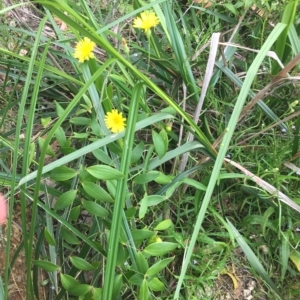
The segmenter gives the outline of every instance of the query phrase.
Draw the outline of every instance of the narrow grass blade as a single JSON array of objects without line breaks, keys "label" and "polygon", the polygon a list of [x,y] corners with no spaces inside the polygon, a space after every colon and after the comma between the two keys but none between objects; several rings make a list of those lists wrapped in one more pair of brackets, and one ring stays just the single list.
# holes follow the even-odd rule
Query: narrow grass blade
[{"label": "narrow grass blade", "polygon": [[232,223],[227,219],[227,222],[233,232],[235,238],[238,243],[247,257],[247,258],[249,262],[253,268],[264,280],[273,290],[280,298],[282,298],[276,286],[273,282],[255,254],[246,242]]},{"label": "narrow grass blade", "polygon": [[238,121],[238,119],[250,89],[252,83],[256,75],[261,63],[269,50],[280,34],[285,27],[285,24],[278,24],[273,30],[257,55],[250,67],[241,90],[228,125],[223,141],[220,146],[220,148],[211,176],[204,199],[197,218],[192,236],[186,255],[178,281],[174,297],[175,300],[179,298],[180,291],[195,245],[198,235],[200,229],[206,213],[208,205],[212,195],[215,186],[218,179],[220,170],[222,165]]}]

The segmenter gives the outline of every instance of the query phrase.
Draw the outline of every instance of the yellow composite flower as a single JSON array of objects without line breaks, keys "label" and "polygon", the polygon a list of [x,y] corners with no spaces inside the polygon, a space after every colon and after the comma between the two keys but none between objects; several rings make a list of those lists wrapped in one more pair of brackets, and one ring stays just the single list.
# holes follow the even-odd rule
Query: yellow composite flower
[{"label": "yellow composite flower", "polygon": [[93,51],[96,44],[86,37],[83,38],[85,39],[80,40],[77,44],[73,55],[76,59],[77,58],[80,63],[84,62],[85,60],[89,60],[90,58],[94,58],[94,54]]},{"label": "yellow composite flower", "polygon": [[113,133],[117,133],[122,132],[125,128],[125,122],[126,118],[124,118],[123,119],[121,111],[119,114],[118,110],[114,109],[112,111],[107,113],[105,117],[105,124],[108,129]]},{"label": "yellow composite flower", "polygon": [[141,13],[140,17],[136,17],[133,22],[133,27],[137,28],[144,29],[146,34],[149,32],[152,27],[154,27],[159,24],[160,21],[159,20],[154,12],[149,11],[145,11]]}]

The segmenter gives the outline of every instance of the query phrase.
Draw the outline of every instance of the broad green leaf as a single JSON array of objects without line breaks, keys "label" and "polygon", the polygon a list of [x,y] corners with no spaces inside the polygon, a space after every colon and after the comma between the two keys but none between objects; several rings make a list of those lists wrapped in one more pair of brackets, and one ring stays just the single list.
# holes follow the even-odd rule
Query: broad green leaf
[{"label": "broad green leaf", "polygon": [[134,285],[141,286],[144,278],[143,276],[137,273],[138,274],[135,274],[129,278],[128,282],[129,280],[129,284],[130,283]]},{"label": "broad green leaf", "polygon": [[92,201],[82,200],[82,204],[85,209],[91,214],[96,216],[104,218],[108,216],[108,211],[98,204]]},{"label": "broad green leaf", "polygon": [[78,173],[74,170],[65,166],[61,166],[61,167],[56,168],[50,172],[50,178],[55,181],[65,181],[70,179],[76,176],[77,174]]},{"label": "broad green leaf", "polygon": [[125,176],[121,172],[111,167],[104,165],[97,165],[89,167],[88,166],[87,170],[90,174],[96,178],[103,180],[115,180],[123,178]]},{"label": "broad green leaf", "polygon": [[152,137],[156,153],[157,153],[160,159],[165,155],[167,149],[165,147],[165,143],[163,139],[158,133],[153,130],[152,133]]},{"label": "broad green leaf", "polygon": [[168,264],[174,260],[175,256],[173,256],[173,257],[161,260],[156,263],[149,268],[148,269],[145,274],[145,276],[150,277],[154,276],[167,266]]},{"label": "broad green leaf", "polygon": [[100,288],[93,288],[93,296],[95,300],[98,299],[102,299],[102,289]]},{"label": "broad green leaf", "polygon": [[72,221],[77,221],[81,211],[81,209],[80,205],[73,207],[70,212],[69,216],[69,220]]},{"label": "broad green leaf", "polygon": [[49,245],[54,246],[56,245],[55,239],[54,238],[47,228],[47,226],[44,230],[44,235],[45,239],[48,243]]},{"label": "broad green leaf", "polygon": [[56,210],[59,210],[64,209],[72,204],[75,199],[77,192],[77,190],[71,190],[62,194],[57,200],[54,206],[55,211]]},{"label": "broad green leaf", "polygon": [[206,186],[199,182],[193,179],[189,178],[185,178],[182,180],[181,181],[188,185],[195,187],[197,189],[204,191],[206,191]]},{"label": "broad green leaf", "polygon": [[165,230],[171,227],[172,225],[173,227],[173,224],[171,220],[170,219],[166,219],[168,220],[165,220],[159,223],[154,229],[158,231],[163,230]]},{"label": "broad green leaf", "polygon": [[300,271],[300,253],[298,251],[294,250],[292,252],[291,250],[289,257],[297,269],[299,273]]},{"label": "broad green leaf", "polygon": [[163,143],[164,141],[164,145],[165,153],[168,149],[169,142],[168,138],[168,135],[165,129],[162,129],[159,134],[162,139]]},{"label": "broad green leaf", "polygon": [[145,274],[148,271],[149,267],[148,263],[142,252],[138,252],[136,256],[136,262],[138,270],[141,274]]},{"label": "broad green leaf", "polygon": [[161,291],[166,288],[165,287],[163,283],[157,278],[156,277],[152,279],[148,282],[148,284],[149,288],[154,291]]},{"label": "broad green leaf", "polygon": [[142,251],[150,255],[155,256],[160,256],[169,253],[173,250],[177,248],[178,244],[177,243],[165,242],[160,242],[156,243],[153,243],[146,247],[146,248]]},{"label": "broad green leaf", "polygon": [[86,295],[89,291],[92,291],[93,287],[86,284],[81,284],[74,286],[69,289],[68,292],[72,295],[78,296],[82,296]]},{"label": "broad green leaf", "polygon": [[148,196],[146,193],[143,198],[140,202],[139,217],[141,219],[143,219],[147,211],[148,205]]},{"label": "broad green leaf", "polygon": [[122,278],[123,278],[122,274],[119,274],[115,277],[114,282],[113,291],[112,295],[112,299],[116,299],[120,292],[122,287]]},{"label": "broad green leaf", "polygon": [[91,197],[97,200],[100,200],[104,202],[113,202],[113,200],[109,194],[101,187],[99,185],[92,182],[82,182],[82,186],[85,192]]},{"label": "broad green leaf", "polygon": [[145,143],[141,142],[132,150],[131,157],[131,162],[132,164],[137,162],[139,160],[143,153],[144,149],[144,144]]},{"label": "broad green leaf", "polygon": [[79,282],[77,280],[70,276],[65,274],[61,274],[60,276],[62,285],[64,289],[68,290],[67,291],[72,287],[79,285]]},{"label": "broad green leaf", "polygon": [[[46,154],[52,157],[55,157],[55,153],[49,144],[47,147]],[[40,138],[39,136],[38,141],[40,148],[43,148],[43,145],[45,141],[46,140],[41,137]]]},{"label": "broad green leaf", "polygon": [[141,229],[131,230],[132,237],[135,243],[138,243],[150,238],[154,235],[156,234],[154,233],[156,232],[147,230]]},{"label": "broad green leaf", "polygon": [[122,267],[126,260],[127,260],[129,253],[127,247],[125,247],[120,243],[119,242],[118,248],[118,252],[116,265],[120,267]]},{"label": "broad green leaf", "polygon": [[82,117],[74,117],[70,119],[70,123],[77,125],[83,125],[81,126],[89,125],[91,121],[90,118]]},{"label": "broad green leaf", "polygon": [[[157,172],[159,173],[158,177],[155,178],[154,181],[160,184],[167,184],[171,182],[174,177],[173,175],[165,175],[165,174],[161,172]],[[153,171],[156,172],[158,171]]]},{"label": "broad green leaf", "polygon": [[52,263],[47,261],[37,260],[33,260],[34,265],[35,265],[44,270],[48,272],[52,272],[60,270],[60,267]]},{"label": "broad green leaf", "polygon": [[132,180],[137,184],[144,184],[154,180],[159,176],[159,172],[153,171],[151,172],[150,172],[143,174],[138,175]]},{"label": "broad green leaf", "polygon": [[73,245],[77,245],[79,244],[79,240],[78,239],[72,232],[67,229],[63,227],[62,228],[61,233],[63,238],[64,238],[67,243]]},{"label": "broad green leaf", "polygon": [[67,145],[66,144],[67,141],[65,133],[61,126],[59,126],[56,131],[55,134],[55,136],[59,145],[61,146],[59,147],[63,147]]},{"label": "broad green leaf", "polygon": [[110,165],[111,165],[113,161],[112,160],[104,151],[100,149],[95,149],[97,150],[92,151],[92,154],[100,161],[105,164]]},{"label": "broad green leaf", "polygon": [[92,271],[96,268],[85,260],[79,257],[72,256],[71,255],[70,260],[73,266],[80,270],[88,271]]},{"label": "broad green leaf", "polygon": [[148,280],[144,279],[140,288],[139,295],[139,300],[148,300],[149,294],[148,286],[147,281]]},{"label": "broad green leaf", "polygon": [[167,200],[167,197],[158,195],[149,195],[151,196],[147,196],[148,206],[148,207],[157,205],[166,200]]},{"label": "broad green leaf", "polygon": [[266,234],[266,228],[269,221],[269,217],[274,213],[274,209],[273,207],[269,207],[265,212],[262,219],[262,224],[261,222],[263,236],[267,235]]}]

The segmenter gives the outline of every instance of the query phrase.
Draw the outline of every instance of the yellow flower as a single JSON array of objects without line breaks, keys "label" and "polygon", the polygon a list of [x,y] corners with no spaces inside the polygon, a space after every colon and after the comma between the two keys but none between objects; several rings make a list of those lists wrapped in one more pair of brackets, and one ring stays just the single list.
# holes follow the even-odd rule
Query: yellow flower
[{"label": "yellow flower", "polygon": [[152,27],[154,27],[159,24],[160,21],[159,20],[154,12],[148,11],[146,11],[141,13],[140,17],[136,17],[134,20],[134,22],[133,27],[137,28],[144,29],[146,34],[149,32]]},{"label": "yellow flower", "polygon": [[86,60],[89,60],[90,58],[94,58],[94,55],[92,51],[94,50],[95,45],[96,44],[89,39],[90,38],[84,37],[84,39],[79,41],[76,46],[75,49],[73,56],[78,59],[78,61],[82,63],[83,62]]},{"label": "yellow flower", "polygon": [[122,117],[122,113],[119,113],[118,110],[114,109],[113,108],[112,112],[108,112],[105,117],[105,123],[107,128],[111,130],[112,133],[117,133],[122,132],[125,128],[125,120],[127,119]]}]

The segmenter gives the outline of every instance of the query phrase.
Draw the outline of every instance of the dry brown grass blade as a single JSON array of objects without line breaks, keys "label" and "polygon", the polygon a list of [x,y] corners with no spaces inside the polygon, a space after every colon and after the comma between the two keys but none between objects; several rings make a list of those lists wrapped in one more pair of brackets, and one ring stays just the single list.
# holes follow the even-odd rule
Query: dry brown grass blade
[{"label": "dry brown grass blade", "polygon": [[285,80],[289,80],[284,78],[287,74],[289,72],[299,63],[300,59],[300,53],[298,53],[278,74],[273,78],[271,82],[267,85],[259,92],[256,95],[243,109],[239,118],[239,123],[241,120],[250,110],[258,101],[258,100],[262,99],[271,87],[278,84],[282,81]]},{"label": "dry brown grass blade", "polygon": [[251,179],[258,185],[273,196],[279,197],[278,198],[278,199],[300,213],[300,206],[284,194],[268,183],[259,177],[255,175],[249,171],[239,164],[229,159],[225,159],[226,162],[237,168],[241,171]]}]

